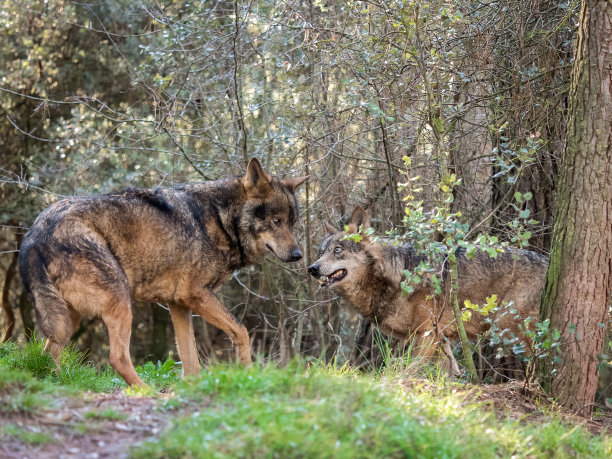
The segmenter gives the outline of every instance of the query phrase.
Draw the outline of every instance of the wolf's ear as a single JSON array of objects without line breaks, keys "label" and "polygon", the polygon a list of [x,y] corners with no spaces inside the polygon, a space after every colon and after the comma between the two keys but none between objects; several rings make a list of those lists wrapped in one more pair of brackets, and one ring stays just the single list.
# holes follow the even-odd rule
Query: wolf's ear
[{"label": "wolf's ear", "polygon": [[249,162],[246,173],[241,180],[248,197],[265,197],[270,191],[271,187],[270,185],[271,179],[270,175],[265,172],[257,158],[252,158]]},{"label": "wolf's ear", "polygon": [[326,235],[332,235],[340,232],[340,231],[326,221],[324,221],[324,226],[326,233]]},{"label": "wolf's ear", "polygon": [[311,177],[309,176],[302,176],[300,177],[295,177],[281,180],[281,184],[282,183],[288,187],[293,192],[303,183],[307,181]]},{"label": "wolf's ear", "polygon": [[349,233],[358,233],[360,226],[364,230],[370,227],[370,223],[369,218],[365,210],[361,207],[357,206],[353,212],[350,219],[349,224]]}]

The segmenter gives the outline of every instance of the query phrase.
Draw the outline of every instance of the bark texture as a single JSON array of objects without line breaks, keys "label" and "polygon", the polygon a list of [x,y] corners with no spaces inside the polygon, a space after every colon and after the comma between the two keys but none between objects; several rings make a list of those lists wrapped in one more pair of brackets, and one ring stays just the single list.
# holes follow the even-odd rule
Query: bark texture
[{"label": "bark texture", "polygon": [[562,361],[556,374],[552,374],[552,364],[550,360],[542,364],[541,375],[544,386],[565,405],[584,415],[591,414],[598,378],[598,354],[602,351],[608,319],[608,306],[612,289],[612,25],[612,1],[584,0],[581,9],[578,39],[570,93],[570,108],[566,147],[562,159],[556,207],[550,263],[542,302],[541,317],[551,319],[551,326],[561,331],[562,349]]}]

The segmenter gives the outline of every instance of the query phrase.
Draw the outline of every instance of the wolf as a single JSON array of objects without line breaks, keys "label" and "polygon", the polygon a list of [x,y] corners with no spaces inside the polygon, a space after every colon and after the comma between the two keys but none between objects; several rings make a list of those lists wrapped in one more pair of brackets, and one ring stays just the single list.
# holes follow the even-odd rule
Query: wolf
[{"label": "wolf", "polygon": [[130,188],[120,192],[95,196],[65,198],[50,206],[39,215],[24,238],[19,255],[19,267],[22,280],[35,308],[38,326],[47,339],[46,348],[57,360],[83,316],[100,316],[107,327],[110,344],[110,364],[129,385],[145,385],[134,369],[129,352],[133,301],[160,302],[169,306],[184,375],[197,374],[200,370],[192,324],[192,313],[199,314],[204,320],[227,333],[237,348],[242,364],[251,364],[250,340],[246,328],[238,323],[214,295],[236,270],[255,263],[269,252],[284,262],[294,262],[303,258],[293,232],[299,214],[295,191],[309,177],[274,178],[264,171],[257,159],[252,158],[244,176],[222,180],[151,189]]},{"label": "wolf", "polygon": [[[436,295],[430,283],[424,282],[414,287],[414,291],[409,294],[402,293],[403,270],[413,270],[426,258],[410,244],[396,246],[372,241],[364,231],[370,224],[367,213],[360,207],[356,207],[350,219],[347,234],[361,233],[361,239],[358,243],[355,238],[346,238],[346,234],[325,223],[327,235],[319,247],[319,258],[308,268],[308,272],[320,282],[322,287],[331,289],[347,301],[363,316],[376,323],[383,333],[404,340],[412,338],[417,355],[431,360],[441,349],[444,367],[452,374],[460,371],[452,356],[449,341],[457,338],[458,334],[449,300],[450,283],[446,263],[442,267],[442,292]],[[506,248],[494,258],[478,250],[473,258],[468,258],[462,248],[457,251],[458,273],[458,301],[461,306],[467,299],[473,304],[484,305],[491,294],[496,294],[499,304],[509,303],[519,317],[501,307],[492,319],[499,329],[507,329],[519,337],[518,324],[528,317],[537,317],[548,264],[548,258],[532,251]],[[475,338],[488,330],[490,325],[484,322],[479,314],[473,314],[471,319],[464,324],[468,338]]]}]

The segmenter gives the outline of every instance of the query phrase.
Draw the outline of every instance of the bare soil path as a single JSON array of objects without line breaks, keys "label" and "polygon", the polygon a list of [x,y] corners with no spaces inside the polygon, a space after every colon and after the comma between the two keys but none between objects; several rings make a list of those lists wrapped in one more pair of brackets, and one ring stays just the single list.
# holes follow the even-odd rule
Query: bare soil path
[{"label": "bare soil path", "polygon": [[[127,395],[122,391],[108,394],[94,393],[87,393],[81,398],[68,398],[59,400],[59,409],[46,409],[32,415],[5,415],[0,412],[0,424],[11,423],[23,434],[23,438],[19,440],[14,439],[0,443],[0,458],[12,459],[23,458],[124,458],[129,456],[130,448],[141,442],[156,437],[169,425],[173,416],[159,410],[159,397],[154,397]],[[34,439],[40,434],[47,436],[47,441],[38,442]]]}]

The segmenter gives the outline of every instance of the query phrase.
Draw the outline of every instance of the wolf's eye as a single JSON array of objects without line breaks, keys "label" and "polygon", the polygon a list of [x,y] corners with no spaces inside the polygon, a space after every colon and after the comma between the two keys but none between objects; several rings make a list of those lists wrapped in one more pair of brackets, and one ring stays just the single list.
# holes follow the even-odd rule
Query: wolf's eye
[{"label": "wolf's eye", "polygon": [[273,218],[272,221],[276,226],[281,226],[281,221],[278,219],[277,218]]},{"label": "wolf's eye", "polygon": [[338,246],[334,248],[334,254],[338,255],[339,254],[342,252],[342,248]]}]

